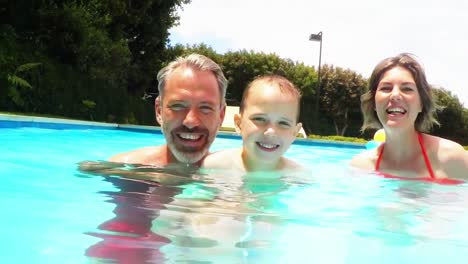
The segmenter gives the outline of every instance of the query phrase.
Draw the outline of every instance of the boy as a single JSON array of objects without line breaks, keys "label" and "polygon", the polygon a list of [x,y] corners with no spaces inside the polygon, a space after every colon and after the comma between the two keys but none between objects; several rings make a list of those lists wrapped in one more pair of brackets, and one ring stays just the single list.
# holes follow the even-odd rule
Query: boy
[{"label": "boy", "polygon": [[243,96],[240,107],[240,113],[234,116],[234,122],[236,127],[236,131],[241,134],[243,141],[243,147],[239,149],[225,150],[211,154],[204,159],[202,166],[206,168],[234,169],[245,171],[272,171],[301,169],[300,165],[282,156],[287,150],[295,139],[298,132],[302,126],[298,121],[301,94],[299,90],[286,78],[276,75],[267,75],[258,77],[251,82],[245,90]]}]

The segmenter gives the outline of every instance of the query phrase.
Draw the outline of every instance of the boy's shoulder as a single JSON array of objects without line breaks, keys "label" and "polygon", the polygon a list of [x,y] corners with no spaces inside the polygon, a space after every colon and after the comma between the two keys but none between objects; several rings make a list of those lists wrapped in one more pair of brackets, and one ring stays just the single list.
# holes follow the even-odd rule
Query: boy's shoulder
[{"label": "boy's shoulder", "polygon": [[223,169],[231,168],[236,167],[242,165],[241,153],[241,149],[238,148],[234,149],[230,149],[222,150],[211,153],[203,159],[202,167],[206,168]]},{"label": "boy's shoulder", "polygon": [[304,166],[297,162],[291,159],[284,157],[282,157],[282,163],[283,163],[280,169],[283,170],[288,170],[286,171],[295,170],[304,170],[305,168]]}]

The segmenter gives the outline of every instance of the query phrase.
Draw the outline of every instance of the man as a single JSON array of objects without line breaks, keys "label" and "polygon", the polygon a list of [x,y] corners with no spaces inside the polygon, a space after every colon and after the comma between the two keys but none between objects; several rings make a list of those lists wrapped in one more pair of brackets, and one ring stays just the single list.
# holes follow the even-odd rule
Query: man
[{"label": "man", "polygon": [[109,159],[113,162],[162,166],[172,163],[178,163],[199,165],[202,160],[208,153],[209,148],[216,136],[217,132],[223,121],[225,113],[225,98],[227,82],[219,65],[203,55],[193,54],[177,59],[161,70],[157,74],[159,94],[155,101],[156,118],[162,128],[166,141],[166,145],[147,147],[116,155]]},{"label": "man", "polygon": [[[155,171],[148,171],[144,168],[129,170],[119,168],[123,163],[128,164],[150,165],[156,167],[165,167],[164,172],[169,172],[172,168],[177,170],[182,165],[192,165],[197,168],[208,153],[209,149],[224,118],[226,105],[225,100],[227,81],[219,65],[207,57],[197,54],[192,54],[185,57],[178,58],[159,71],[157,76],[159,95],[155,101],[155,108],[156,118],[162,128],[166,141],[165,145],[147,147],[116,155],[110,158],[109,163],[105,162],[84,161],[79,164],[79,171],[98,173],[97,174],[126,176],[137,179],[163,182],[167,184],[178,183],[186,181],[187,177],[167,177],[166,173],[159,173]],[[171,164],[176,166],[166,167]]]},{"label": "man", "polygon": [[[170,185],[192,182],[191,178],[185,176],[190,173],[186,166],[182,166],[182,172],[172,172],[184,164],[198,166],[207,154],[225,115],[225,98],[227,81],[218,65],[207,57],[195,54],[176,59],[157,74],[159,94],[155,101],[156,118],[162,128],[166,141],[166,145],[147,147],[116,155],[110,158],[111,163],[95,162],[84,162],[79,165],[81,171],[92,172],[103,175],[119,175],[123,178],[106,177],[106,181],[112,182],[120,191],[112,193],[108,192],[110,202],[116,204],[115,217],[99,225],[98,229],[103,231],[88,233],[103,240],[86,249],[86,256],[94,258],[105,259],[120,263],[130,263],[163,262],[165,257],[159,251],[159,247],[169,242],[169,240],[151,232],[152,222],[159,214],[158,208],[172,201],[174,195],[181,191],[178,187],[172,189]],[[123,168],[121,163],[150,165],[152,166],[136,166],[130,170]],[[166,165],[177,165],[171,168]],[[158,185],[151,184],[158,181]],[[141,182],[133,180],[145,180]]]}]

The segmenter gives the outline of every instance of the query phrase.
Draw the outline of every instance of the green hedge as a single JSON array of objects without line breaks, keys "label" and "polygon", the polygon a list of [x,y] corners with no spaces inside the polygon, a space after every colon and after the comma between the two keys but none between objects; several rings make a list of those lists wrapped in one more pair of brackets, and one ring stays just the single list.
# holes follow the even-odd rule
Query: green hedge
[{"label": "green hedge", "polygon": [[308,139],[322,140],[335,141],[353,142],[356,143],[366,143],[369,141],[362,138],[353,137],[335,136],[323,136],[311,134],[312,135],[308,135]]},{"label": "green hedge", "polygon": [[[308,139],[322,140],[335,141],[356,142],[354,143],[364,143],[364,144],[368,142],[368,140],[361,138],[353,137],[335,136],[326,136],[314,135],[312,134],[308,136]],[[464,149],[468,151],[468,146],[464,146]]]}]

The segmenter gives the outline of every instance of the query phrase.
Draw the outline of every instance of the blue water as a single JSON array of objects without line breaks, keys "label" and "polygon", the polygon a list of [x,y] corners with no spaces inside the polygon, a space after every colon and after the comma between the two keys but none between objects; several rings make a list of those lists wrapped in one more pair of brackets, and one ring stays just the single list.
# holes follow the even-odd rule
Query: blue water
[{"label": "blue water", "polygon": [[[145,146],[163,144],[163,137],[159,134],[141,133],[118,130],[94,129],[63,129],[34,127],[12,128],[0,128],[1,147],[0,152],[0,198],[1,218],[0,263],[259,263],[447,263],[468,263],[468,189],[466,185],[452,186],[384,179],[379,177],[350,170],[347,165],[350,158],[363,149],[334,146],[298,144],[293,145],[286,155],[308,166],[306,173],[281,175],[251,175],[247,178],[228,171],[216,171],[200,176],[200,181],[180,186],[165,186],[115,177],[105,177],[78,172],[76,163],[85,160],[105,160],[113,154]],[[237,138],[223,137],[215,140],[212,150],[241,146]]]}]

